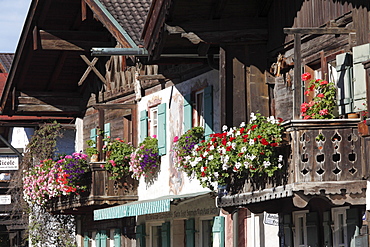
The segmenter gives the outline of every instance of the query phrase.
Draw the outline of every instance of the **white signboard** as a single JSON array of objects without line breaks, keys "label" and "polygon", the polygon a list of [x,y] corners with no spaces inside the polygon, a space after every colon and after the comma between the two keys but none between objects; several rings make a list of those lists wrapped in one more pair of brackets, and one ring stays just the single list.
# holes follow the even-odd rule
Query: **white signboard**
[{"label": "white signboard", "polygon": [[264,224],[272,225],[274,226],[278,226],[279,224],[279,218],[278,214],[273,214],[265,213],[264,218]]},{"label": "white signboard", "polygon": [[11,195],[0,195],[0,205],[7,205],[11,204]]},{"label": "white signboard", "polygon": [[0,170],[18,170],[19,166],[19,157],[17,156],[7,156],[1,155],[0,158]]}]

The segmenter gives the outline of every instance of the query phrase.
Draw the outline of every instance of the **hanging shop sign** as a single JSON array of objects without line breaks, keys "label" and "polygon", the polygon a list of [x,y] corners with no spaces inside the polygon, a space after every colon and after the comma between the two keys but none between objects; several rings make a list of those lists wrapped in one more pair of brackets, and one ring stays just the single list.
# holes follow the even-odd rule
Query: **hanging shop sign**
[{"label": "hanging shop sign", "polygon": [[19,157],[17,156],[6,155],[1,155],[0,158],[0,170],[18,170],[19,168]]},{"label": "hanging shop sign", "polygon": [[264,224],[276,226],[280,225],[279,224],[279,218],[278,214],[275,214],[265,213],[264,218]]},{"label": "hanging shop sign", "polygon": [[0,195],[0,205],[7,205],[11,204],[11,195]]}]

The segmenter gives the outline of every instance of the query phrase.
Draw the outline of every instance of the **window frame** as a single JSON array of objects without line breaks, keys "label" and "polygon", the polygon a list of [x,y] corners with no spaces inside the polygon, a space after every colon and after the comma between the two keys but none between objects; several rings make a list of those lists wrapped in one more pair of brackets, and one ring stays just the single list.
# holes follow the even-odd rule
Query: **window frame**
[{"label": "window frame", "polygon": [[[202,216],[204,217],[199,217],[199,219],[195,222],[198,222],[198,229],[200,229],[196,233],[195,239],[196,237],[197,239],[197,234],[198,232],[198,246],[203,246],[203,221],[213,221],[213,223],[209,229],[212,237],[211,238],[212,243],[213,241],[213,233],[212,229],[214,222],[214,216]],[[197,230],[197,226],[195,224],[195,230]],[[197,242],[196,240],[195,242]]]},{"label": "window frame", "polygon": [[[331,209],[333,225],[332,226],[333,242],[333,246],[344,247],[349,247],[348,245],[348,241],[347,222],[347,211],[350,207],[349,206],[345,207],[333,208]],[[343,228],[342,230],[344,239],[344,243],[339,244],[339,237],[340,239],[339,230],[339,215],[343,215]]]},{"label": "window frame", "polygon": [[149,240],[150,241],[146,241],[146,245],[147,247],[151,247],[154,246],[153,243],[154,238],[152,237],[154,237],[153,232],[153,227],[156,227],[161,226],[161,228],[164,222],[165,224],[165,221],[153,221],[155,222],[150,222],[146,224],[146,232],[150,234],[148,234]]},{"label": "window frame", "polygon": [[[307,235],[307,214],[309,211],[307,210],[303,210],[305,211],[296,211],[292,213],[293,215],[293,226],[294,224],[293,230],[294,242],[294,246],[301,247],[306,247],[308,246]],[[302,225],[303,231],[303,244],[300,244],[301,241],[299,240],[302,240],[299,233],[301,233],[301,227],[302,226],[298,225],[298,222],[301,217],[302,219],[303,227]]]}]

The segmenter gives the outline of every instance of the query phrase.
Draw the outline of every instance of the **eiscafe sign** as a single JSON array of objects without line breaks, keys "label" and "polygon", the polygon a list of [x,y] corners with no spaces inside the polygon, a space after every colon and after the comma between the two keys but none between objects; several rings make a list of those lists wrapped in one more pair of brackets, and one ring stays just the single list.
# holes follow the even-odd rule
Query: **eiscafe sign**
[{"label": "eiscafe sign", "polygon": [[19,168],[19,157],[17,156],[4,155],[0,155],[0,170],[18,170]]}]

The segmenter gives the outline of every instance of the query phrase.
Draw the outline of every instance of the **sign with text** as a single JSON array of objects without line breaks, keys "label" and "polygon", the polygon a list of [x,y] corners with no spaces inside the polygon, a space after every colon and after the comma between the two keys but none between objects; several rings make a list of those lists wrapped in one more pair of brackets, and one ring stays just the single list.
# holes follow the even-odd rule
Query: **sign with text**
[{"label": "sign with text", "polygon": [[18,170],[19,168],[19,157],[17,156],[13,156],[9,155],[5,156],[6,155],[0,155],[0,170]]},{"label": "sign with text", "polygon": [[7,205],[11,204],[11,195],[0,195],[0,205]]},{"label": "sign with text", "polygon": [[264,224],[276,226],[280,225],[279,224],[279,218],[278,214],[275,214],[265,213],[264,222]]}]

